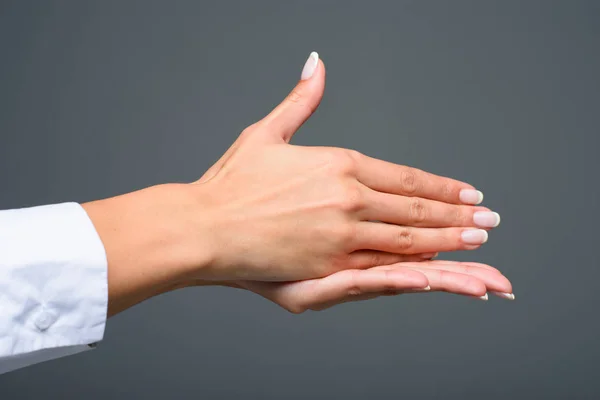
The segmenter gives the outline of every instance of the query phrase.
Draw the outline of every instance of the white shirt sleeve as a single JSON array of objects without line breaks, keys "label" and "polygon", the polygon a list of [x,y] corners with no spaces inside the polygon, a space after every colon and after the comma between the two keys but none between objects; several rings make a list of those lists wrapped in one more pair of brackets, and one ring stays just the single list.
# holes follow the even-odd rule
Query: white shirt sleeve
[{"label": "white shirt sleeve", "polygon": [[104,247],[92,223],[84,209],[78,203],[66,203],[55,205],[0,211],[0,374],[29,365],[87,350],[103,338],[107,315],[107,262]]}]

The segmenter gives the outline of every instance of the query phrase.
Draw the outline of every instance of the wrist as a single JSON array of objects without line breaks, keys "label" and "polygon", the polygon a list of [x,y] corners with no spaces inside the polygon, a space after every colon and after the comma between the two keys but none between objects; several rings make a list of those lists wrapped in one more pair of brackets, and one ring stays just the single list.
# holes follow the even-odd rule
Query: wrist
[{"label": "wrist", "polygon": [[185,284],[193,276],[200,276],[202,271],[209,265],[213,254],[209,235],[210,229],[202,223],[202,210],[192,189],[192,185],[182,184],[166,184],[152,187],[124,195],[88,203],[82,205],[92,221],[104,245],[108,263],[109,311],[111,315],[149,297],[168,291]]}]

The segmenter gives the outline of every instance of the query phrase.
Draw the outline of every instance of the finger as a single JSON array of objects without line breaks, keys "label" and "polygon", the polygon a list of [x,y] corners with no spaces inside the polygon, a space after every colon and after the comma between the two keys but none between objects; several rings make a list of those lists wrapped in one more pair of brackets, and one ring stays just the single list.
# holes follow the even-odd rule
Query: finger
[{"label": "finger", "polygon": [[364,269],[378,266],[394,264],[400,262],[407,262],[412,261],[416,262],[433,259],[437,253],[428,253],[409,255],[390,253],[368,250],[360,250],[351,253],[346,264],[344,265],[345,269]]},{"label": "finger", "polygon": [[393,194],[431,199],[453,204],[480,204],[483,199],[483,194],[475,189],[469,184],[449,178],[436,175],[414,168],[395,164],[363,155],[358,155],[358,162],[359,166],[357,174],[358,180],[367,186],[377,191]]},{"label": "finger", "polygon": [[[485,264],[472,262],[464,262],[435,260],[417,263],[419,268],[425,268],[438,269],[472,275],[480,279],[486,286],[488,292],[502,298],[509,300],[515,300],[511,282],[495,268]],[[380,266],[373,268],[388,270],[396,268],[400,265],[408,267],[415,264],[405,263],[399,263],[397,264]],[[407,293],[405,290],[403,293]]]},{"label": "finger", "polygon": [[430,260],[432,261],[428,261],[428,264],[434,265],[439,264],[444,264],[442,265],[451,264],[458,264],[467,265],[475,267],[487,269],[497,273],[502,274],[503,273],[496,268],[486,264],[474,262],[465,261],[461,261],[439,260]]},{"label": "finger", "polygon": [[411,269],[422,273],[426,276],[429,283],[429,291],[411,289],[402,291],[398,294],[409,293],[436,292],[447,292],[472,297],[482,298],[482,300],[487,300],[487,288],[483,282],[478,278],[473,276],[452,271],[440,270],[425,267],[428,262],[421,263],[401,263],[372,268],[372,269],[390,271],[400,269]]},{"label": "finger", "polygon": [[261,121],[274,129],[268,130],[270,134],[277,135],[274,138],[288,142],[294,134],[300,127],[312,114],[317,108],[323,96],[325,85],[325,68],[317,53],[313,51],[310,55],[303,69],[300,82],[297,85],[283,101],[268,115]]},{"label": "finger", "polygon": [[488,291],[493,291],[501,293],[512,293],[512,286],[509,280],[497,270],[492,267],[486,268],[467,263],[447,261],[436,261],[438,262],[426,261],[428,262],[412,263],[409,265],[415,265],[421,268],[426,268],[434,270],[440,270],[459,273],[472,276],[482,281],[485,285]]},{"label": "finger", "polygon": [[306,309],[320,310],[340,303],[376,297],[392,291],[396,292],[402,290],[419,289],[423,290],[428,287],[428,282],[424,274],[412,269],[396,269],[391,271],[381,270],[345,270],[321,279],[314,287],[311,298],[304,298]]},{"label": "finger", "polygon": [[[490,290],[489,292],[499,297],[509,300],[515,300],[515,295],[513,291],[512,285],[511,283],[510,289],[506,289],[506,291],[502,291]],[[459,262],[462,264],[474,267],[480,268],[487,269],[502,275],[503,276],[502,272],[495,268],[491,266],[485,264],[473,262]],[[429,263],[435,264],[440,262],[445,264],[446,263],[455,263],[457,262],[447,261],[430,260]]]},{"label": "finger", "polygon": [[409,197],[379,192],[367,188],[364,192],[365,203],[367,206],[362,209],[359,216],[365,220],[375,220],[393,224],[423,227],[471,227],[492,228],[497,226],[500,221],[499,215],[484,207],[477,207],[465,205],[457,205],[416,197]]},{"label": "finger", "polygon": [[487,288],[485,284],[482,280],[475,276],[442,269],[438,269],[423,267],[416,263],[411,263],[407,268],[423,273],[427,277],[431,291],[440,291],[457,294],[478,297],[487,300]]},{"label": "finger", "polygon": [[468,228],[420,228],[400,226],[377,222],[359,222],[356,230],[354,246],[355,250],[362,249],[367,249],[400,254],[414,254],[447,251],[472,250],[479,248],[488,238],[488,234],[485,230]]}]

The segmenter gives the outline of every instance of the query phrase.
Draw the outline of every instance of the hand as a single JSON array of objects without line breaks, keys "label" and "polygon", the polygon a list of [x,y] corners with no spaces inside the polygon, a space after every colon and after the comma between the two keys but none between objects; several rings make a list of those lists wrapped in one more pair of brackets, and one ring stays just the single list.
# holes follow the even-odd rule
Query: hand
[{"label": "hand", "polygon": [[108,264],[109,316],[149,296],[195,280],[226,281],[291,281],[320,278],[348,269],[360,270],[372,267],[429,258],[437,251],[474,250],[487,240],[487,230],[498,225],[500,216],[484,207],[475,207],[482,201],[482,194],[470,185],[415,169],[370,158],[355,151],[336,148],[291,146],[288,140],[318,106],[325,87],[325,67],[318,57],[311,55],[302,74],[302,79],[290,95],[265,118],[244,130],[238,139],[216,164],[196,183],[160,185],[124,195],[83,204],[105,247]]},{"label": "hand", "polygon": [[[201,203],[199,218],[209,229],[196,230],[204,233],[209,231],[214,251],[211,264],[202,270],[190,269],[195,278],[218,280],[290,281],[323,277],[345,269],[362,269],[406,260],[406,256],[432,252],[477,249],[488,239],[486,230],[499,224],[499,216],[488,209],[464,204],[481,202],[481,194],[468,184],[424,172],[419,170],[374,159],[354,151],[336,148],[292,146],[288,143],[294,133],[318,106],[324,90],[325,70],[323,63],[311,54],[303,73],[304,78],[284,101],[262,120],[247,128],[227,152],[194,186]],[[193,237],[191,243],[207,242],[205,237]]]},{"label": "hand", "polygon": [[222,285],[244,289],[255,293],[275,303],[293,313],[301,313],[307,310],[319,311],[346,302],[367,300],[382,296],[441,291],[487,300],[489,292],[510,300],[514,300],[511,283],[496,269],[485,264],[466,262],[440,261],[422,261],[420,262],[403,262],[385,266],[378,266],[363,270],[354,269],[341,271],[323,278],[286,283],[249,281],[223,282],[197,281],[188,283],[186,286]]}]

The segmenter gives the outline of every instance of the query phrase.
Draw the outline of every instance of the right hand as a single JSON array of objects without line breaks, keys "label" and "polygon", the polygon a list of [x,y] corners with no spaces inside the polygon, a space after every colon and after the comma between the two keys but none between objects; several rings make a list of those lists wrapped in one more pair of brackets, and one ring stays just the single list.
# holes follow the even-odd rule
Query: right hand
[{"label": "right hand", "polygon": [[[194,278],[213,280],[293,281],[324,277],[346,269],[362,269],[414,259],[425,253],[477,249],[488,239],[486,230],[499,224],[499,216],[486,208],[472,205],[481,201],[481,196],[471,185],[411,168],[371,158],[355,151],[336,148],[294,146],[288,143],[294,133],[315,110],[320,102],[325,87],[325,67],[319,59],[309,58],[301,80],[289,96],[266,117],[246,129],[228,151],[199,181],[191,185],[201,210],[192,219],[204,229],[188,230],[199,234],[189,242],[201,244],[204,250],[208,240],[213,251],[210,264],[201,268],[189,267]],[[305,72],[313,65],[314,71],[311,76]]]}]

